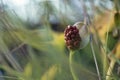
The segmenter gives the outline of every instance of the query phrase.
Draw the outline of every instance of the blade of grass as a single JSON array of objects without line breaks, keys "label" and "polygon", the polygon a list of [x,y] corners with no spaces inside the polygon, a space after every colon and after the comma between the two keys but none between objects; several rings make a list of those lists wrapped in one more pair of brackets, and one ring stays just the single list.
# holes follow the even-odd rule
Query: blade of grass
[{"label": "blade of grass", "polygon": [[23,71],[23,70],[20,65],[14,58],[11,54],[9,50],[2,39],[0,39],[0,46],[1,44],[0,49],[3,53],[6,58],[17,71]]},{"label": "blade of grass", "polygon": [[96,69],[98,76],[99,80],[101,80],[101,77],[98,65],[95,53],[93,46],[92,37],[92,35],[90,41],[91,48],[93,55],[93,56],[95,63]]},{"label": "blade of grass", "polygon": [[22,79],[18,78],[9,76],[0,76],[0,78],[5,78],[2,80],[7,79],[19,80],[25,80],[21,78]]},{"label": "blade of grass", "polygon": [[109,26],[107,26],[107,28],[106,33],[107,31],[106,38],[105,42],[106,40],[105,45],[105,53],[104,57],[105,55],[104,59],[103,63],[104,62],[103,64],[104,68],[103,66],[104,70],[103,68],[104,72],[103,70],[104,73],[103,74],[105,75],[107,71],[107,66],[108,62],[107,57],[107,49],[108,39],[109,35],[108,37]]}]

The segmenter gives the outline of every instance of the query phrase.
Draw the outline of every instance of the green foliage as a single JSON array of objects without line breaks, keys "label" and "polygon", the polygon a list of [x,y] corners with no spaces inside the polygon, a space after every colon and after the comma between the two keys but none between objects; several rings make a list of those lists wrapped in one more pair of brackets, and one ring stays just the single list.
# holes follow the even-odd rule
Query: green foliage
[{"label": "green foliage", "polygon": [[[38,21],[38,28],[31,29],[29,25],[26,24],[34,24],[31,26],[35,27],[34,22],[35,21],[30,21],[34,23],[30,23],[29,18],[28,21],[21,20],[18,15],[13,13],[11,10],[6,9],[3,7],[4,12],[0,12],[0,55],[3,59],[0,62],[0,69],[3,69],[5,73],[1,76],[0,74],[0,77],[4,78],[6,80],[74,80],[70,71],[69,60],[69,50],[67,49],[65,44],[63,31],[60,32],[52,30],[53,26],[53,24],[57,24],[58,28],[65,28],[66,26],[67,25],[83,19],[82,9],[71,0],[66,1],[62,0],[60,0],[60,8],[58,9],[53,5],[52,1],[44,1],[40,3],[35,3],[38,1],[33,1],[36,5],[41,7],[39,12],[40,19]],[[110,54],[107,52],[112,52],[112,51],[115,47],[115,46],[118,41],[118,39],[113,38],[112,34],[110,32],[108,35],[108,41],[107,45],[106,45],[101,42],[100,43],[102,44],[97,44],[97,41],[100,41],[101,37],[100,38],[95,40],[95,35],[99,32],[93,33],[92,32],[89,34],[93,34],[93,38],[85,48],[79,50],[73,57],[74,61],[72,65],[74,70],[76,74],[80,80],[97,80],[98,78],[95,61],[93,54],[94,51],[95,53],[95,57],[97,60],[97,66],[98,66],[101,77],[102,80],[105,80],[106,75],[103,75],[104,69],[103,65],[107,67],[107,71],[109,66],[103,62],[108,63],[104,61],[105,55]],[[90,15],[88,12],[88,16],[89,14],[92,21],[95,18],[91,18],[92,11],[96,11],[93,16],[100,15],[99,11],[103,13],[107,8],[106,9],[107,6],[103,3],[106,1],[100,1],[99,6],[97,5],[92,5],[92,2],[91,2],[87,0],[84,1],[88,3],[91,4],[86,7],[90,6],[90,8],[86,8],[86,10],[91,12]],[[115,12],[115,18],[114,20],[116,25],[114,26],[119,26],[119,14]],[[116,74],[112,77],[116,80],[120,79],[119,78]],[[51,15],[54,19],[59,18],[56,20],[50,21],[51,19]],[[107,46],[106,51],[103,49],[103,45]],[[117,62],[118,63],[119,63],[119,59],[115,58]],[[92,27],[90,27],[90,29],[94,28],[96,29],[98,28]],[[93,45],[93,49],[91,48],[91,44]],[[91,8],[95,8],[94,10],[90,11],[92,9]],[[83,4],[78,1],[79,3],[77,4]],[[106,59],[108,60],[108,56]],[[119,48],[116,49],[119,50]],[[72,10],[75,9],[74,11]]]}]

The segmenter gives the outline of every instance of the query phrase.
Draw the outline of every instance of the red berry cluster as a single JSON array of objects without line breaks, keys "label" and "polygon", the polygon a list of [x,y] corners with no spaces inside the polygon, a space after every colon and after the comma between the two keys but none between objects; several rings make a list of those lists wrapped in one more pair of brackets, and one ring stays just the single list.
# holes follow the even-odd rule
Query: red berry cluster
[{"label": "red berry cluster", "polygon": [[75,27],[77,26],[68,26],[65,30],[64,32],[65,36],[65,41],[67,46],[70,50],[74,50],[79,49],[80,45],[81,37],[80,39],[79,30]]}]

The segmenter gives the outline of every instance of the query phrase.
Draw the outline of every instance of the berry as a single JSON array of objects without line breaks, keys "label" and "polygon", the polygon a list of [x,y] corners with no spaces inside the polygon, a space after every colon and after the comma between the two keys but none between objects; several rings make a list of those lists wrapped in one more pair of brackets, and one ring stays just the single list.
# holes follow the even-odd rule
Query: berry
[{"label": "berry", "polygon": [[67,45],[68,49],[73,50],[79,49],[81,40],[81,38],[79,34],[79,30],[75,27],[77,26],[68,26],[65,30],[64,32],[66,45]]}]

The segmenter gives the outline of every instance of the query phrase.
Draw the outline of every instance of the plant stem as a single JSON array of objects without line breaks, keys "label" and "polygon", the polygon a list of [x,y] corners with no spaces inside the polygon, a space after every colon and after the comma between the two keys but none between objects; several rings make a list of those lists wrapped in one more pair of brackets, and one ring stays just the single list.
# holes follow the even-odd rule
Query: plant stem
[{"label": "plant stem", "polygon": [[102,80],[101,79],[100,71],[99,70],[97,61],[95,53],[93,46],[92,39],[90,43],[92,51],[95,64],[97,73],[98,75],[98,80]]},{"label": "plant stem", "polygon": [[72,66],[73,62],[73,55],[77,52],[75,51],[70,51],[69,58],[69,62],[70,70],[74,80],[79,80],[76,75],[74,70]]},{"label": "plant stem", "polygon": [[110,80],[112,72],[113,69],[116,61],[115,59],[112,59],[110,63],[110,66],[109,66],[106,78],[106,80]]}]

